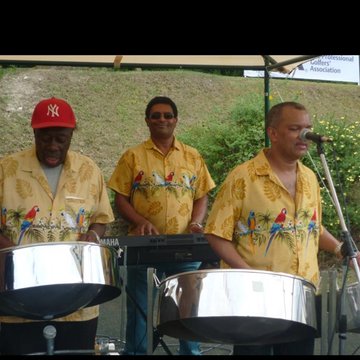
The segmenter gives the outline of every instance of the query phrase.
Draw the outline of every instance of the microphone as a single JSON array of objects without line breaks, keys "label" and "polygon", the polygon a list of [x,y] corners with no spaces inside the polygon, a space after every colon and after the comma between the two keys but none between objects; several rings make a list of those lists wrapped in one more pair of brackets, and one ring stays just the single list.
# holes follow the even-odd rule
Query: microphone
[{"label": "microphone", "polygon": [[332,142],[332,139],[331,139],[327,137],[310,131],[309,129],[305,128],[302,130],[301,131],[299,136],[302,141],[310,140],[318,144],[324,142]]},{"label": "microphone", "polygon": [[45,337],[47,344],[47,354],[45,355],[54,355],[54,340],[56,336],[57,332],[55,327],[52,325],[47,325],[43,330],[43,336]]}]

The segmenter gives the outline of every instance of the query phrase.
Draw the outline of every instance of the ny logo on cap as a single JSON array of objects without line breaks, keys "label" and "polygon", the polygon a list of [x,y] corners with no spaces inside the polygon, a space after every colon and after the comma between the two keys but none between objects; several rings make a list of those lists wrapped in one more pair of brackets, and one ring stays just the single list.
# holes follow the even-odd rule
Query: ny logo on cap
[{"label": "ny logo on cap", "polygon": [[58,111],[59,107],[58,105],[54,104],[49,104],[48,107],[47,116],[49,116],[51,112],[51,117],[55,117],[55,116],[59,117]]}]

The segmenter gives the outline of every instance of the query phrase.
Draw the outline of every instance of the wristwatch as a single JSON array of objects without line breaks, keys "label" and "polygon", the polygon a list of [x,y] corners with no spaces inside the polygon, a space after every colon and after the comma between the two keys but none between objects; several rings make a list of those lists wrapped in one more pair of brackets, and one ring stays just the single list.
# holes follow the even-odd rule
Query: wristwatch
[{"label": "wristwatch", "polygon": [[189,228],[191,226],[196,226],[202,229],[203,229],[203,225],[197,222],[192,222],[189,224]]}]

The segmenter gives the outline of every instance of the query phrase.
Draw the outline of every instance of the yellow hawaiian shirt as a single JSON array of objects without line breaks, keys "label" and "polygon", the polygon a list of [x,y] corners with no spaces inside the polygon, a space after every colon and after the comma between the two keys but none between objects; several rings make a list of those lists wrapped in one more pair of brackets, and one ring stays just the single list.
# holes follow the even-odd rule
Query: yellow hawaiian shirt
[{"label": "yellow hawaiian shirt", "polygon": [[[121,157],[108,183],[109,188],[123,195],[130,197],[130,201],[136,211],[153,223],[162,234],[178,234],[185,233],[191,218],[194,200],[198,199],[206,195],[215,185],[203,159],[197,150],[175,139],[172,147],[166,156],[156,147],[152,140],[148,140],[126,151]],[[133,230],[132,224],[129,226],[129,235]]]},{"label": "yellow hawaiian shirt", "polygon": [[[297,167],[297,177],[295,201],[272,170],[265,155],[265,148],[256,157],[234,168],[229,174],[219,190],[208,217],[205,229],[205,233],[213,234],[233,242],[237,250],[242,257],[252,268],[261,270],[288,273],[302,277],[314,284],[318,284],[319,274],[318,260],[317,258],[320,232],[322,231],[321,220],[322,210],[321,206],[320,189],[315,174],[298,160]],[[221,261],[221,268],[230,268],[225,262]]]},{"label": "yellow hawaiian shirt", "polygon": [[[59,180],[55,198],[53,195],[44,172],[36,156],[35,145],[31,148],[5,157],[0,160],[0,194],[1,216],[1,228],[6,236],[13,240],[15,246],[38,243],[65,241],[77,241],[80,234],[86,232],[90,224],[95,223],[107,224],[115,220],[109,200],[106,185],[102,173],[94,161],[87,157],[72,151],[68,151]],[[99,312],[98,305],[80,310],[65,317],[56,319],[60,321],[70,321],[87,320],[98,316]],[[15,317],[0,317],[1,322],[22,322],[27,320]]]}]

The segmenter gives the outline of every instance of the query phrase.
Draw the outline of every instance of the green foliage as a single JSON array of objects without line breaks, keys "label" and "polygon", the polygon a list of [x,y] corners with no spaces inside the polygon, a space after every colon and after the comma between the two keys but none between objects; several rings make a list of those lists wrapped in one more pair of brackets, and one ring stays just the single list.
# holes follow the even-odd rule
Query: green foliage
[{"label": "green foliage", "polygon": [[[323,144],[321,148],[326,160],[336,192],[348,230],[359,230],[360,218],[360,212],[358,209],[360,173],[360,163],[358,159],[359,153],[360,125],[360,121],[352,121],[343,117],[339,118],[331,117],[325,120],[319,119],[314,114],[314,131],[321,134],[325,134],[333,139],[332,143]],[[322,189],[323,209],[323,221],[327,228],[334,234],[341,235],[341,228],[339,218],[328,191],[329,187],[326,181],[325,173],[318,152],[318,148],[315,144],[309,148],[309,157],[303,158],[303,163],[307,165],[314,170],[318,174]]]},{"label": "green foliage", "polygon": [[5,74],[14,73],[15,73],[17,68],[19,67],[17,67],[12,65],[10,66],[0,66],[0,80]]},{"label": "green foliage", "polygon": [[253,94],[241,97],[236,101],[232,110],[226,115],[220,111],[216,112],[211,118],[205,120],[202,124],[194,126],[188,129],[178,137],[187,144],[193,144],[203,156],[206,162],[210,172],[217,186],[212,195],[214,197],[219,189],[219,185],[223,182],[228,172],[238,164],[243,162],[254,156],[264,145],[264,116],[263,99],[259,96]]}]

